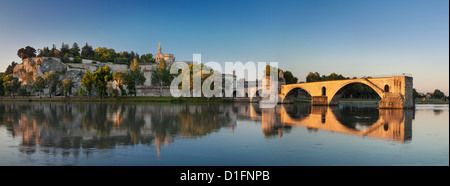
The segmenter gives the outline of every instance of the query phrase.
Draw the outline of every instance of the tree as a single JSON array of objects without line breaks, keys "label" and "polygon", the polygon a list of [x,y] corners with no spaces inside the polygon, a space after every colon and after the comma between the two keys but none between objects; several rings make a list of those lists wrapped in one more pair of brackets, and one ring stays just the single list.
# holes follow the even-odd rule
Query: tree
[{"label": "tree", "polygon": [[69,53],[65,53],[61,60],[63,63],[67,63],[71,62],[69,57]]},{"label": "tree", "polygon": [[63,95],[69,97],[72,93],[72,88],[74,87],[74,83],[71,78],[67,78],[63,80],[62,83]]},{"label": "tree", "polygon": [[[162,94],[162,86],[166,86],[170,85],[171,80],[172,82],[173,77],[170,73],[169,68],[166,67],[166,64],[164,59],[160,59],[162,60],[157,64],[157,68],[156,69],[152,74],[152,84],[154,84],[160,87],[160,97]],[[191,82],[192,85],[192,82],[191,80]],[[192,80],[192,77],[191,79]]]},{"label": "tree", "polygon": [[7,74],[1,73],[0,74],[0,96],[4,96],[5,94],[5,90],[3,84],[3,80],[6,75]]},{"label": "tree", "polygon": [[84,58],[88,59],[92,59],[94,58],[94,54],[92,46],[89,46],[87,42],[83,48],[82,47],[81,53],[81,57]]},{"label": "tree", "polygon": [[146,54],[144,54],[140,56],[139,61],[141,63],[155,63],[155,60],[152,54],[150,53]]},{"label": "tree", "polygon": [[73,60],[74,63],[82,63],[82,58],[79,56],[75,56]]},{"label": "tree", "polygon": [[113,80],[115,81],[116,85],[119,89],[121,92],[121,96],[126,96],[127,94],[126,90],[124,89],[124,85],[126,81],[126,73],[119,71],[115,71],[117,72],[113,73]]},{"label": "tree", "polygon": [[421,96],[420,95],[414,87],[413,89],[413,99],[420,98]]},{"label": "tree", "polygon": [[5,72],[5,75],[13,74],[14,70],[14,68],[17,64],[17,63],[13,61],[7,68]]},{"label": "tree", "polygon": [[81,84],[86,90],[88,94],[88,97],[89,99],[92,94],[92,90],[94,82],[94,80],[92,74],[88,71],[86,71],[86,72],[83,76],[81,80]]},{"label": "tree", "polygon": [[17,55],[22,59],[30,58],[32,57],[36,57],[36,51],[33,47],[27,46],[24,48],[19,49]]},{"label": "tree", "polygon": [[52,56],[53,52],[47,47],[45,47],[41,50],[39,50],[38,58],[39,57],[54,57]]},{"label": "tree", "polygon": [[291,84],[296,83],[298,82],[298,78],[294,76],[293,75],[290,71],[285,71],[284,73],[284,77],[286,81],[286,84]]},{"label": "tree", "polygon": [[70,53],[73,57],[78,56],[80,56],[80,50],[77,43],[75,42],[70,49]]},{"label": "tree", "polygon": [[[37,76],[34,81],[33,84],[33,91],[35,92],[42,93],[45,88],[46,84],[46,83],[43,77],[41,76]],[[41,93],[40,95],[42,95]]]},{"label": "tree", "polygon": [[275,75],[278,79],[279,73],[281,70],[275,67],[269,66],[271,65],[266,65],[265,74],[266,76],[270,76],[271,69],[272,70],[273,70],[277,72],[277,74]]},{"label": "tree", "polygon": [[14,99],[16,93],[20,87],[20,83],[21,84],[17,77],[15,77],[11,75],[5,75],[3,79],[3,87],[5,91],[5,92],[11,93]]},{"label": "tree", "polygon": [[127,85],[128,93],[129,95],[134,94],[136,97],[137,89],[136,91],[137,85],[141,85],[145,82],[145,78],[141,71],[140,67],[139,66],[138,60],[135,58],[132,63],[131,62],[130,68],[127,72],[124,77],[125,81],[124,83]]},{"label": "tree", "polygon": [[46,86],[49,90],[49,95],[51,99],[51,95],[56,93],[60,79],[59,81],[59,75],[54,72],[55,71],[51,71],[49,72],[45,72],[44,75],[44,79],[46,83]]},{"label": "tree", "polygon": [[94,50],[94,60],[97,60],[103,62],[111,62],[115,61],[116,55],[117,55],[114,49],[109,49],[105,47],[98,47],[98,48]]},{"label": "tree", "polygon": [[314,72],[309,72],[309,73],[306,78],[306,82],[312,82],[323,81],[319,73],[318,72],[312,73]]},{"label": "tree", "polygon": [[433,97],[437,99],[441,99],[445,98],[445,94],[438,89],[435,89],[434,94],[433,92]]},{"label": "tree", "polygon": [[65,44],[63,42],[60,50],[59,57],[62,57],[60,58],[64,57],[65,54],[70,54],[70,49],[68,44]]},{"label": "tree", "polygon": [[60,53],[60,51],[56,48],[55,44],[53,44],[52,51],[52,52],[51,56],[48,57],[58,57]]},{"label": "tree", "polygon": [[96,88],[101,100],[103,97],[103,96],[107,95],[107,83],[112,80],[112,76],[110,67],[106,65],[105,66],[100,68],[92,74],[93,80],[94,80],[93,84]]}]

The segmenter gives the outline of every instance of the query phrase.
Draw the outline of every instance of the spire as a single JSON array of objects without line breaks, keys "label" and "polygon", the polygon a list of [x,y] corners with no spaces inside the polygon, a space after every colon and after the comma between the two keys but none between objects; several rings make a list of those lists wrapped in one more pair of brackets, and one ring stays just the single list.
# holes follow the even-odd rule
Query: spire
[{"label": "spire", "polygon": [[158,53],[161,53],[161,46],[159,41]]}]

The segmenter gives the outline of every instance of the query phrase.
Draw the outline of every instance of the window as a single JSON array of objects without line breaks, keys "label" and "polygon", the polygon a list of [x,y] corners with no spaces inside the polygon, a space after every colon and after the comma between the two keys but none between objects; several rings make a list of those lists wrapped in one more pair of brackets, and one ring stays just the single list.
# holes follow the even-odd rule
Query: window
[{"label": "window", "polygon": [[322,96],[326,96],[326,88],[324,87],[322,87]]},{"label": "window", "polygon": [[387,85],[384,86],[384,91],[387,92],[389,92],[389,86]]}]

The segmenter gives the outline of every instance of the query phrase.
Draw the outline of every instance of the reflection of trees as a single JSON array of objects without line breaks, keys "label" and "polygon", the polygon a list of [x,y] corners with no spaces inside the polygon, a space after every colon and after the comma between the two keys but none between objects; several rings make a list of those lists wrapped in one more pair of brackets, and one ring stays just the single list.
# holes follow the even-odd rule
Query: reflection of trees
[{"label": "reflection of trees", "polygon": [[231,120],[229,115],[230,113],[225,110],[223,105],[183,105],[179,111],[175,112],[169,112],[161,110],[154,115],[152,115],[152,129],[156,134],[157,138],[163,139],[169,134],[175,135],[180,133],[182,136],[193,137],[197,137],[206,135],[219,129],[230,124]]},{"label": "reflection of trees", "polygon": [[210,105],[206,106],[186,106],[187,108],[181,111],[179,115],[181,123],[180,130],[181,134],[184,135],[193,137],[202,136],[215,131],[220,128],[226,126],[231,120],[229,116],[229,113],[224,111],[223,107],[216,105]]},{"label": "reflection of trees", "polygon": [[433,111],[435,116],[439,115],[444,111],[442,110],[434,109]]},{"label": "reflection of trees", "polygon": [[[23,142],[19,150],[25,153],[45,152],[50,153],[60,153],[79,154],[81,150],[94,148],[98,149],[113,148],[120,145],[151,144],[155,141],[164,141],[179,136],[197,137],[209,134],[231,123],[230,114],[231,109],[222,105],[166,105],[91,103],[29,103],[25,102],[17,103],[0,103],[0,126],[5,126],[13,137],[21,137]],[[42,147],[36,152],[36,146]]]},{"label": "reflection of trees", "polygon": [[81,122],[85,130],[90,131],[90,130],[94,130],[99,134],[102,136],[107,137],[110,135],[111,130],[113,126],[113,122],[112,121],[107,119],[108,104],[100,103],[96,104],[86,104],[86,112],[82,113],[81,114],[82,117]]}]

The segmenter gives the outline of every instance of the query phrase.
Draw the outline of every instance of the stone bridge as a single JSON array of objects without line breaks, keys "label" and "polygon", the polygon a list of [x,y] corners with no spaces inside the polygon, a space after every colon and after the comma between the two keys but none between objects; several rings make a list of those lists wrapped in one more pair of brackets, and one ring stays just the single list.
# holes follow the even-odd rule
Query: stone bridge
[{"label": "stone bridge", "polygon": [[[413,89],[413,78],[408,76],[392,76],[394,77],[371,78],[351,79],[326,81],[306,83],[302,83],[281,85],[278,96],[278,103],[291,103],[295,94],[299,89],[303,89],[311,95],[311,101],[312,105],[338,105],[341,97],[355,84],[363,84],[368,86],[374,90],[378,94],[381,99],[379,103],[379,108],[413,108],[414,106],[412,91]],[[250,98],[253,102],[258,95],[256,89],[252,89],[250,94]]]}]

